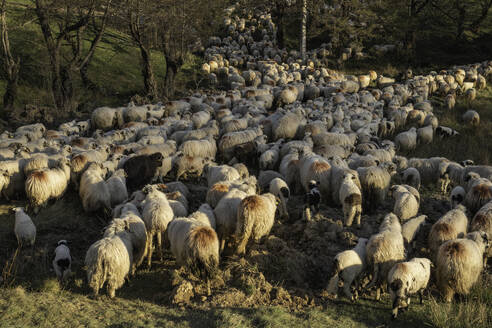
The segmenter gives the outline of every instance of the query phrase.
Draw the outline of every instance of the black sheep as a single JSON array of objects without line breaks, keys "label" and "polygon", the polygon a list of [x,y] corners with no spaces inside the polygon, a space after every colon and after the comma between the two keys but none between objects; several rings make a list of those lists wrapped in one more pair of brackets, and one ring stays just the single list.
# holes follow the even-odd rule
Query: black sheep
[{"label": "black sheep", "polygon": [[161,166],[162,164],[163,157],[161,153],[156,153],[149,155],[141,155],[132,157],[125,162],[123,166],[125,172],[127,176],[127,186],[130,191],[133,191],[141,188],[147,184],[149,184],[154,177],[156,173],[157,168]]}]

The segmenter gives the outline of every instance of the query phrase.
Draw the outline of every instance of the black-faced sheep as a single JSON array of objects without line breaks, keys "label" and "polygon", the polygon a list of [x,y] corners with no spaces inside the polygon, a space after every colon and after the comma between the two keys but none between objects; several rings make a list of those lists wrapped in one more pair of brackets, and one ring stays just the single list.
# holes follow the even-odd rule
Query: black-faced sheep
[{"label": "black-faced sheep", "polygon": [[398,263],[390,270],[387,279],[392,302],[392,317],[396,318],[398,314],[398,310],[401,308],[407,309],[410,303],[410,295],[418,293],[420,298],[420,303],[422,304],[423,291],[427,286],[429,281],[432,265],[430,260],[426,258],[413,258],[411,261]]}]

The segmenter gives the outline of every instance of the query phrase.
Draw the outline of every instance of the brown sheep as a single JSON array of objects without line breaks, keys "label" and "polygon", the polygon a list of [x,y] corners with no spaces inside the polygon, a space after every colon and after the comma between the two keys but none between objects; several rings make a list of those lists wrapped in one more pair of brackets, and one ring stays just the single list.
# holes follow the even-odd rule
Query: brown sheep
[{"label": "brown sheep", "polygon": [[123,167],[127,176],[127,185],[129,190],[132,191],[138,189],[151,182],[154,177],[156,173],[157,168],[161,166],[163,158],[161,153],[155,153],[151,155],[140,155],[129,158],[124,164]]}]

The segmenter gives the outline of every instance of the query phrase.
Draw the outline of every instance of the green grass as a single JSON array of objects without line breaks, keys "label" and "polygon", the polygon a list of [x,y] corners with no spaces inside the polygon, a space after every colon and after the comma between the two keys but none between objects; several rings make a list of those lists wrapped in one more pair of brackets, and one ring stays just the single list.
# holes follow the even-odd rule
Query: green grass
[{"label": "green grass", "polygon": [[[470,103],[462,98],[458,98],[457,105],[454,109],[450,111],[446,110],[439,106],[441,100],[436,98],[433,100],[436,106],[434,111],[439,119],[439,124],[450,127],[458,131],[461,135],[456,137],[440,140],[436,138],[433,143],[426,145],[421,145],[409,155],[416,157],[423,157],[442,156],[455,161],[461,161],[467,159],[473,159],[477,164],[484,165],[491,165],[492,161],[492,145],[490,141],[492,137],[492,86],[488,86],[485,90],[479,91],[477,99]],[[463,113],[470,109],[477,111],[480,115],[480,126],[476,127],[468,126],[464,124],[461,118]]]}]

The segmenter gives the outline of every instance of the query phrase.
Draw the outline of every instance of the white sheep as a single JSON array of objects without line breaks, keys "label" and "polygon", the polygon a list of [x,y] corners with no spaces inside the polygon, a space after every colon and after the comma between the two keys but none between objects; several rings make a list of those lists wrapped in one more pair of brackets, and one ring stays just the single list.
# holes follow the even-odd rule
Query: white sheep
[{"label": "white sheep", "polygon": [[203,223],[192,218],[185,218],[181,217],[171,221],[168,227],[167,232],[171,247],[171,251],[176,258],[176,260],[179,265],[188,267],[195,275],[207,281],[207,287],[208,295],[210,295],[210,279],[214,277],[218,269],[219,261],[219,243],[217,235],[214,229]]},{"label": "white sheep", "polygon": [[468,124],[475,127],[479,125],[480,123],[480,118],[479,113],[473,110],[467,110],[462,116],[462,118],[465,124]]},{"label": "white sheep", "polygon": [[425,215],[421,215],[407,221],[402,227],[402,234],[404,241],[404,243],[408,251],[409,250],[415,248],[415,241],[414,241],[422,226],[426,224],[427,216]]},{"label": "white sheep", "polygon": [[64,282],[70,277],[71,273],[71,266],[72,258],[71,260],[70,250],[68,246],[68,242],[65,240],[59,240],[54,252],[55,256],[52,262],[53,268],[57,277],[60,282]]},{"label": "white sheep", "polygon": [[126,186],[126,175],[124,169],[119,169],[114,172],[111,177],[106,180],[107,187],[111,197],[111,202],[110,200],[111,207],[113,207],[124,202],[128,197],[128,192]]},{"label": "white sheep", "polygon": [[342,203],[344,216],[344,222],[345,226],[351,226],[355,218],[356,225],[360,227],[360,223],[362,210],[362,199],[361,192],[359,188],[354,181],[357,177],[352,174],[348,173],[345,175],[340,188],[339,195],[340,203]]},{"label": "white sheep", "polygon": [[389,190],[392,170],[392,166],[382,166],[360,167],[356,169],[359,176],[360,183],[362,188],[364,205],[372,213],[379,205],[383,205]]},{"label": "white sheep", "polygon": [[237,254],[245,254],[247,244],[250,238],[254,239],[255,243],[259,241],[261,237],[268,235],[274,223],[276,208],[276,200],[274,195],[270,193],[260,195],[256,195],[248,196],[242,199],[237,210],[236,234],[236,239],[238,243],[237,248]]},{"label": "white sheep", "polygon": [[197,211],[192,213],[189,217],[195,219],[195,220],[200,222],[205,225],[210,227],[215,230],[216,228],[216,220],[214,212],[212,208],[209,204],[205,203],[201,205]]},{"label": "white sheep", "polygon": [[[481,231],[485,232],[492,237],[492,201],[484,205],[474,216],[470,225],[470,231]],[[492,257],[492,248],[489,248],[487,256]]]},{"label": "white sheep", "polygon": [[247,195],[246,193],[240,190],[236,189],[232,189],[225,195],[221,198],[214,210],[216,221],[216,229],[220,243],[220,248],[221,252],[223,251],[225,246],[226,240],[230,239],[236,231],[237,214],[237,210],[241,202]]},{"label": "white sheep", "polygon": [[415,149],[417,144],[417,135],[416,128],[411,128],[410,130],[403,132],[399,133],[395,138],[395,143],[398,150],[403,151],[409,151]]},{"label": "white sheep", "polygon": [[239,180],[240,178],[239,172],[233,167],[226,165],[214,166],[210,165],[204,169],[207,170],[207,180],[209,189],[216,183],[220,181],[232,181]]},{"label": "white sheep", "polygon": [[449,201],[450,201],[450,208],[453,209],[457,207],[458,205],[462,204],[465,198],[466,194],[465,190],[464,188],[460,186],[457,186],[451,190]]},{"label": "white sheep", "polygon": [[108,186],[105,181],[105,177],[107,173],[107,169],[101,164],[96,163],[92,163],[82,175],[79,191],[79,195],[82,200],[84,211],[89,212],[94,212],[101,209],[103,210],[107,210],[111,209],[111,195]]},{"label": "white sheep", "polygon": [[413,258],[412,260],[395,264],[393,268],[390,271],[387,279],[392,302],[392,317],[397,318],[399,308],[408,309],[410,302],[410,295],[418,293],[420,298],[420,305],[423,301],[423,292],[427,287],[430,277],[432,263],[428,258]]},{"label": "white sheep", "polygon": [[93,290],[94,295],[97,296],[101,288],[106,284],[108,293],[110,298],[114,298],[116,290],[123,286],[126,278],[131,272],[133,261],[133,251],[130,233],[126,230],[116,234],[99,240],[92,244],[87,251],[84,263],[87,269],[87,278],[89,287]]},{"label": "white sheep", "polygon": [[371,282],[366,288],[376,286],[377,290],[376,295],[376,300],[379,300],[380,296],[381,287],[387,278],[389,272],[395,263],[405,259],[405,251],[403,238],[401,232],[401,227],[398,218],[394,213],[389,213],[383,220],[379,228],[379,232],[371,236],[367,244],[366,251],[367,264],[372,267],[373,273],[373,277]]},{"label": "white sheep", "polygon": [[419,208],[419,202],[415,196],[404,186],[400,185],[395,185],[390,188],[392,195],[395,200],[393,211],[400,219],[402,223],[403,222],[417,215]]},{"label": "white sheep", "polygon": [[24,211],[23,207],[18,207],[11,209],[15,214],[15,219],[14,230],[17,240],[19,247],[25,246],[34,246],[35,241],[36,237],[36,227],[31,219]]},{"label": "white sheep", "polygon": [[412,167],[411,167],[401,172],[401,177],[402,183],[407,184],[417,189],[418,190],[420,189],[421,181],[420,174],[418,170]]},{"label": "white sheep", "polygon": [[484,232],[472,232],[466,236],[466,239],[458,239],[448,240],[440,246],[437,254],[436,269],[436,277],[438,289],[446,302],[451,302],[455,293],[465,295],[469,293],[471,288],[477,281],[483,268],[483,256],[489,245],[489,236]]},{"label": "white sheep", "polygon": [[440,246],[446,241],[458,238],[463,238],[466,233],[467,233],[468,219],[465,212],[466,208],[462,205],[458,205],[456,208],[449,211],[436,222],[432,227],[429,233],[428,239],[429,249],[434,260]]},{"label": "white sheep", "polygon": [[162,236],[165,232],[174,215],[173,211],[168,202],[166,195],[160,191],[156,185],[147,185],[144,189],[144,191],[147,195],[143,203],[142,220],[144,221],[147,232],[147,265],[150,269],[153,250],[153,239],[155,235],[157,239],[157,247],[162,261],[163,251]]},{"label": "white sheep", "polygon": [[280,215],[284,217],[288,217],[287,203],[290,197],[290,190],[287,184],[283,179],[279,178],[274,178],[270,183],[269,188],[269,192],[277,197],[280,201]]},{"label": "white sheep", "polygon": [[355,302],[357,295],[352,295],[351,290],[353,282],[357,283],[357,279],[365,269],[366,265],[366,246],[369,239],[363,238],[359,238],[357,244],[354,249],[344,251],[337,254],[334,259],[333,264],[333,274],[326,288],[329,294],[333,295],[336,299],[338,295],[338,289],[343,286],[343,291],[346,297]]},{"label": "white sheep", "polygon": [[66,159],[61,159],[54,168],[50,169],[47,168],[33,171],[26,180],[25,185],[26,194],[31,205],[34,209],[35,214],[39,211],[39,208],[45,206],[50,199],[58,199],[62,197],[67,189],[70,177],[70,168]]}]

